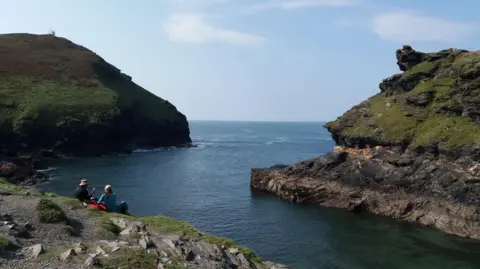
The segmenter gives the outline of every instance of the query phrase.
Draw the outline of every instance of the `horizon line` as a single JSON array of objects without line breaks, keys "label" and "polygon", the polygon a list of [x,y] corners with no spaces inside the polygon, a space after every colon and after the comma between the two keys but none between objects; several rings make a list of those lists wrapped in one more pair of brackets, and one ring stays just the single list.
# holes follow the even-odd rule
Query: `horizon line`
[{"label": "horizon line", "polygon": [[195,122],[193,121],[200,122],[245,122],[272,123],[325,123],[330,121],[307,120],[215,120],[207,119],[209,120],[201,119],[190,119],[187,121],[191,122]]}]

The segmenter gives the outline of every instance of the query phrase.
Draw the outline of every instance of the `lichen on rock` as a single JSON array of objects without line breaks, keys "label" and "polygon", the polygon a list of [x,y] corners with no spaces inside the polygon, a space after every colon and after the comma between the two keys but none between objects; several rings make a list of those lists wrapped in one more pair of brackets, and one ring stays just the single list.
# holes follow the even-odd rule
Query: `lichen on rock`
[{"label": "lichen on rock", "polygon": [[405,46],[396,52],[399,67],[404,73],[395,75],[382,81],[379,85],[381,92],[349,110],[334,121],[326,124],[326,128],[331,132],[336,143],[342,145],[350,147],[370,145],[402,145],[406,147],[419,147],[436,145],[442,150],[456,149],[462,147],[478,150],[480,141],[480,51],[470,51],[450,49],[434,53],[423,53],[415,51],[409,46]]},{"label": "lichen on rock", "polygon": [[449,49],[431,53],[418,52],[408,45],[396,51],[397,64],[402,72],[385,79],[379,84],[380,92],[348,110],[341,116],[325,125],[336,144],[333,152],[320,157],[279,168],[251,169],[251,187],[257,189],[276,194],[284,199],[299,203],[311,203],[326,206],[344,208],[353,211],[367,212],[431,226],[451,234],[480,239],[480,215],[477,209],[480,203],[480,51]]}]

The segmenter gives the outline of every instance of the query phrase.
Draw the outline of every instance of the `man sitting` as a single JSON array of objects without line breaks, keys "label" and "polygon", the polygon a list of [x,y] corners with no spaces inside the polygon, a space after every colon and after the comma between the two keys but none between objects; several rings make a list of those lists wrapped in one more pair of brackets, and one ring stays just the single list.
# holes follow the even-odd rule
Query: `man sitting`
[{"label": "man sitting", "polygon": [[90,195],[88,192],[88,182],[86,179],[82,179],[79,185],[74,194],[74,197],[83,203],[86,204],[90,203],[90,201],[95,192],[95,188],[92,189],[92,193]]}]

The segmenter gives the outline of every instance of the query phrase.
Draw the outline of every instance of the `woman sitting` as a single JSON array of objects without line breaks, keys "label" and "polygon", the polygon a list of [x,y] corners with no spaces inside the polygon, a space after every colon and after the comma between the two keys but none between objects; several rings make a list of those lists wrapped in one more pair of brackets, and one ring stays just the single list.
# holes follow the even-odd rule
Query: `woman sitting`
[{"label": "woman sitting", "polygon": [[107,212],[111,212],[126,213],[128,209],[128,207],[125,201],[122,201],[117,207],[116,200],[116,194],[112,191],[112,187],[110,185],[106,185],[104,194],[102,194],[98,200],[98,203],[103,203],[106,207]]}]

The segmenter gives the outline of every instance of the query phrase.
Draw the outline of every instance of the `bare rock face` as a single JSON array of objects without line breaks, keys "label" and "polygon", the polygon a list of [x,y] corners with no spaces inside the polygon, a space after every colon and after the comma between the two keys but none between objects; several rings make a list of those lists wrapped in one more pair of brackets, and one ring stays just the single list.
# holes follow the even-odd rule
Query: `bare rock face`
[{"label": "bare rock face", "polygon": [[24,252],[28,259],[34,259],[38,258],[38,256],[44,252],[43,246],[41,244],[37,244],[32,246],[24,248],[23,252]]},{"label": "bare rock face", "polygon": [[312,203],[325,206],[345,208],[352,211],[367,212],[432,226],[451,234],[480,239],[480,216],[477,209],[480,203],[480,98],[480,52],[452,49],[429,53],[418,52],[408,45],[396,51],[397,64],[402,72],[380,82],[380,93],[353,107],[335,120],[325,125],[336,144],[332,153],[285,167],[275,167],[251,170],[251,187],[278,195],[283,198],[298,203]]},{"label": "bare rock face", "polygon": [[[185,268],[212,269],[228,268],[247,269],[262,269],[266,268],[271,269],[276,268],[283,269],[288,267],[281,265],[276,265],[270,262],[264,263],[260,263],[246,256],[237,248],[226,248],[192,237],[167,234],[159,234],[149,230],[146,224],[137,221],[133,222],[124,219],[112,218],[112,222],[122,229],[121,234],[126,240],[140,237],[133,247],[143,249],[157,257],[157,268],[165,268],[180,260]],[[125,247],[115,244],[120,248]]]}]

